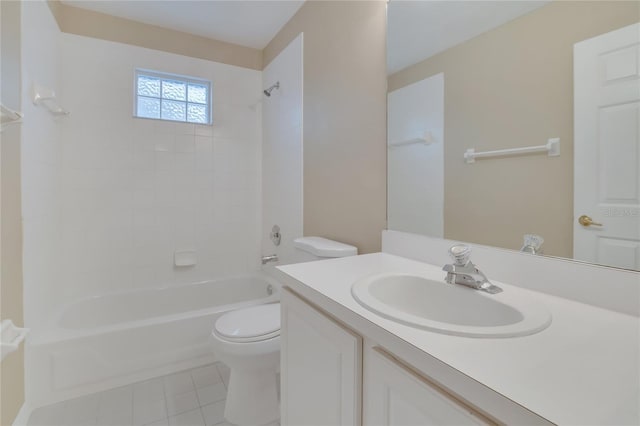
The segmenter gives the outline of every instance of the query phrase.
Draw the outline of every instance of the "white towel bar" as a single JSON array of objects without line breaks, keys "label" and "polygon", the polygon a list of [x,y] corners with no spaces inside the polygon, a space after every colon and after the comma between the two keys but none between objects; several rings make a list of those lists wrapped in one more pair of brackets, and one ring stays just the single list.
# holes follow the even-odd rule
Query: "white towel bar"
[{"label": "white towel bar", "polygon": [[474,163],[476,158],[495,157],[499,157],[516,155],[543,152],[547,152],[549,156],[560,156],[560,138],[551,138],[545,145],[517,148],[479,152],[475,152],[475,149],[471,148],[466,150],[464,154],[465,163],[469,164]]}]

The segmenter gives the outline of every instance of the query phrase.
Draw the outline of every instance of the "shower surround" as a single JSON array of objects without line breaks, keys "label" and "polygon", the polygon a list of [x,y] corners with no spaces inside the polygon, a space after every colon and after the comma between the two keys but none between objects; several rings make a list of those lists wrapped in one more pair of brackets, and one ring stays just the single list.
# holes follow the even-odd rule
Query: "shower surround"
[{"label": "shower surround", "polygon": [[[259,269],[261,205],[261,72],[253,70],[60,32],[45,2],[23,2],[23,101],[25,116],[23,127],[23,179],[25,323],[33,330],[34,342],[48,326],[57,311],[79,299],[129,291],[192,283],[251,273]],[[212,80],[213,127],[133,118],[134,69],[143,68]],[[72,114],[55,118],[44,109],[32,104],[28,92],[34,82],[56,90],[59,102]],[[190,267],[175,267],[173,257],[176,250],[195,250],[198,263]],[[27,402],[40,381],[27,364]]]}]

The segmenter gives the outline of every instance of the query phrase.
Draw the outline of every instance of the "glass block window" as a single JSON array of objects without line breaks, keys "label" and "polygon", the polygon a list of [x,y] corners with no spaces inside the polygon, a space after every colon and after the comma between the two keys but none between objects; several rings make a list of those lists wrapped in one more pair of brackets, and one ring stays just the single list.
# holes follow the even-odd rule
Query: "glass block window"
[{"label": "glass block window", "polygon": [[212,124],[211,109],[211,82],[195,78],[147,70],[137,69],[135,76],[135,106],[134,117],[184,122],[199,124]]}]

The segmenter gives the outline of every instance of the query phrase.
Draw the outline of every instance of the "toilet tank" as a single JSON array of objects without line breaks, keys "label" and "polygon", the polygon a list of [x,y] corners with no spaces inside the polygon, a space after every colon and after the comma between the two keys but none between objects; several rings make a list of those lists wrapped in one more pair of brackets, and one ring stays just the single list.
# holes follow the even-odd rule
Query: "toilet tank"
[{"label": "toilet tank", "polygon": [[296,256],[300,262],[324,259],[344,257],[357,255],[357,247],[339,242],[320,237],[310,236],[312,237],[306,237],[296,238],[294,241],[294,245],[296,249]]}]

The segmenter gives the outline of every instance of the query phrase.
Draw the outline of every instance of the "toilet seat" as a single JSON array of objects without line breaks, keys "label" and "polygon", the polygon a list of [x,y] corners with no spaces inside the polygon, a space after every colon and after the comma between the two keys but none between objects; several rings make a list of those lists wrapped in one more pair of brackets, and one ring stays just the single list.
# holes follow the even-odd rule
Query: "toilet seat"
[{"label": "toilet seat", "polygon": [[215,323],[213,332],[219,338],[226,341],[238,343],[246,343],[262,341],[274,338],[280,335],[280,303],[274,303],[250,307],[229,312],[219,317]]}]

